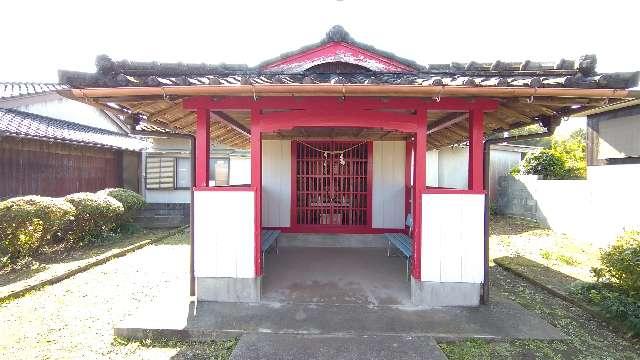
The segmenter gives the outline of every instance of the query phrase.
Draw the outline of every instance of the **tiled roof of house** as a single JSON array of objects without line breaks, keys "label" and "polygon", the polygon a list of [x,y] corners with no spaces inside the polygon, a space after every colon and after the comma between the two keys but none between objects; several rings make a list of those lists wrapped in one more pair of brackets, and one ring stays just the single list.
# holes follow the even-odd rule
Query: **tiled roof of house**
[{"label": "tiled roof of house", "polygon": [[0,82],[0,100],[5,99],[38,95],[48,93],[68,88],[68,86],[60,84],[48,83],[22,82]]},{"label": "tiled roof of house", "polygon": [[93,146],[139,151],[147,147],[147,142],[134,138],[127,135],[115,132],[39,115],[12,109],[0,109],[0,134],[10,136],[55,141]]}]

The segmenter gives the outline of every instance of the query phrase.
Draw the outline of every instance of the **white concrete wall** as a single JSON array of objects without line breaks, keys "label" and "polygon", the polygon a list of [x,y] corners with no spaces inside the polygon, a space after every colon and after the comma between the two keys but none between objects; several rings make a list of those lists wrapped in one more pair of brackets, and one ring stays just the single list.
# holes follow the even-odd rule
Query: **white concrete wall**
[{"label": "white concrete wall", "polygon": [[195,191],[194,196],[194,264],[196,277],[249,278],[255,278],[254,249],[254,193],[250,191]]},{"label": "white concrete wall", "polygon": [[626,165],[588,166],[587,180],[538,180],[536,176],[519,176],[515,178],[501,178],[498,199],[498,210],[507,214],[532,218],[548,226],[557,233],[565,233],[580,241],[588,242],[600,247],[608,246],[622,232],[629,229],[640,229],[640,218],[637,210],[640,203],[640,188],[637,183],[640,178],[640,164],[630,164]]},{"label": "white concrete wall", "polygon": [[483,282],[484,269],[483,265],[484,253],[484,206],[485,196],[473,194],[423,194],[422,207],[422,233],[421,266],[421,280],[435,282],[476,283]]},{"label": "white concrete wall", "polygon": [[291,140],[264,140],[262,143],[262,225],[265,227],[289,227],[291,214]]},{"label": "white concrete wall", "polygon": [[405,176],[406,146],[404,141],[373,141],[373,160],[372,217],[372,228],[404,228],[405,220]]}]

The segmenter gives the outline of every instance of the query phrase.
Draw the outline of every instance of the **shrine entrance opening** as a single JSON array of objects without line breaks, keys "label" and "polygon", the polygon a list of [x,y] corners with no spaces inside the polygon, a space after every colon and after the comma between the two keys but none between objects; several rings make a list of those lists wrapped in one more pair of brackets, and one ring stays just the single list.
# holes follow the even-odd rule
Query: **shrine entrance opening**
[{"label": "shrine entrance opening", "polygon": [[371,228],[371,207],[372,141],[292,141],[293,156],[292,185],[292,225],[300,229],[316,229],[327,232],[340,231],[346,228]]}]

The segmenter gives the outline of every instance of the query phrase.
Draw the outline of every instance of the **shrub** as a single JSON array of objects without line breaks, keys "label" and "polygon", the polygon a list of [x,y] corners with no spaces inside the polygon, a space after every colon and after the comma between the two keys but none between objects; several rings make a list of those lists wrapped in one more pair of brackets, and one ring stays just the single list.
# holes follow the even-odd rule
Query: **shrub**
[{"label": "shrub", "polygon": [[120,221],[121,224],[125,224],[133,222],[133,219],[137,212],[144,207],[145,203],[144,198],[139,194],[131,190],[120,188],[110,188],[99,191],[97,194],[110,196],[118,201],[122,204],[124,211]]},{"label": "shrub", "polygon": [[593,274],[599,282],[609,283],[621,289],[630,296],[640,300],[640,231],[627,231],[617,238],[616,242],[608,248],[601,252],[601,267],[592,269]]},{"label": "shrub", "polygon": [[90,193],[75,193],[67,196],[63,199],[74,206],[76,210],[76,215],[74,223],[66,229],[65,234],[69,242],[82,244],[87,243],[103,236],[116,227],[124,212],[124,207],[120,202],[109,196]]},{"label": "shrub", "polygon": [[0,251],[14,260],[35,254],[44,245],[49,242],[66,226],[73,220],[76,213],[75,208],[70,204],[61,199],[55,198],[35,196],[26,196],[9,199],[0,203]]},{"label": "shrub", "polygon": [[579,283],[574,287],[573,291],[580,298],[586,302],[595,305],[610,317],[621,322],[630,328],[634,335],[640,335],[640,300],[629,297],[613,288],[603,284],[591,283]]},{"label": "shrub", "polygon": [[519,169],[512,169],[510,174],[515,175],[520,173],[524,174],[539,175],[544,179],[582,179],[586,178],[586,150],[585,131],[578,130],[572,133],[568,139],[561,140],[552,139],[551,146],[539,152],[527,154]]},{"label": "shrub", "polygon": [[544,179],[560,179],[564,177],[565,166],[562,158],[550,150],[545,148],[544,150],[526,155],[520,167],[520,173],[527,174],[540,175]]}]

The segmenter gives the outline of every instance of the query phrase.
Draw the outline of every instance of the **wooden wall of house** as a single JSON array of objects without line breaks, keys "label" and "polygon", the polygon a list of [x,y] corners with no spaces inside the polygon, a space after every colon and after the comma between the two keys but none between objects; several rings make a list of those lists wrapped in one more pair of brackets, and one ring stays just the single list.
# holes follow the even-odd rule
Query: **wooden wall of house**
[{"label": "wooden wall of house", "polygon": [[122,152],[118,151],[75,145],[37,140],[19,139],[11,137],[0,137],[0,199],[25,195],[63,196],[74,192],[92,192],[109,187],[122,186]]}]

